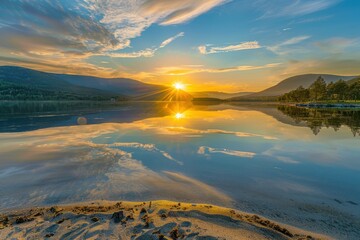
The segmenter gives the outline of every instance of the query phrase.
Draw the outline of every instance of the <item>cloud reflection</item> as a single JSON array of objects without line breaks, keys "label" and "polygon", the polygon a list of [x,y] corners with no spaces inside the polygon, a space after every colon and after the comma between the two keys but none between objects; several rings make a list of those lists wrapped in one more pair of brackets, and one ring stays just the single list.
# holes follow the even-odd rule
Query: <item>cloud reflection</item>
[{"label": "cloud reflection", "polygon": [[[88,200],[105,199],[115,200],[120,199],[136,200],[153,199],[165,199],[180,200],[196,202],[231,203],[231,199],[211,186],[178,172],[168,171],[154,171],[146,166],[146,162],[170,160],[176,164],[183,164],[169,153],[159,148],[152,143],[127,142],[100,143],[96,141],[106,141],[109,133],[117,135],[132,127],[128,124],[105,124],[101,125],[87,125],[46,129],[29,132],[0,134],[0,144],[5,147],[0,148],[1,164],[0,178],[3,185],[0,209],[20,206],[63,203]],[[138,159],[134,156],[141,156],[141,151],[147,151],[146,159]],[[137,124],[133,124],[132,129],[136,128]],[[21,169],[15,166],[22,166]]]},{"label": "cloud reflection", "polygon": [[222,148],[213,148],[204,146],[200,146],[197,152],[197,153],[202,155],[209,156],[214,153],[219,153],[227,155],[239,157],[246,158],[253,158],[256,154],[257,153],[233,150]]}]

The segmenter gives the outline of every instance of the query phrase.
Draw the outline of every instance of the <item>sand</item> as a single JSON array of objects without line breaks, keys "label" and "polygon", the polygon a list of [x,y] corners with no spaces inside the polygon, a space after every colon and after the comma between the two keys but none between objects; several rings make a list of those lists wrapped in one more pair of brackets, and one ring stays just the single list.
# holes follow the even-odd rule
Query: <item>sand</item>
[{"label": "sand", "polygon": [[240,239],[331,239],[330,237],[310,232],[275,222],[259,216],[227,208],[204,204],[196,204],[165,201],[139,202],[121,202],[100,201],[57,206],[27,209],[7,212],[0,215],[0,239],[121,239]]}]

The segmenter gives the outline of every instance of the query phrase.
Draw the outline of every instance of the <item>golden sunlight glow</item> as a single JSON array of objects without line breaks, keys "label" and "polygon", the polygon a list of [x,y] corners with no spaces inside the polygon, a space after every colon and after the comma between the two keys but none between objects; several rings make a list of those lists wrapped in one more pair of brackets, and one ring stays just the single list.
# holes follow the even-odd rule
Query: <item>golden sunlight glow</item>
[{"label": "golden sunlight glow", "polygon": [[180,119],[184,118],[184,114],[182,113],[176,113],[175,116],[176,119]]},{"label": "golden sunlight glow", "polygon": [[185,85],[184,84],[180,82],[177,82],[173,84],[173,87],[177,90],[184,90],[185,89]]}]

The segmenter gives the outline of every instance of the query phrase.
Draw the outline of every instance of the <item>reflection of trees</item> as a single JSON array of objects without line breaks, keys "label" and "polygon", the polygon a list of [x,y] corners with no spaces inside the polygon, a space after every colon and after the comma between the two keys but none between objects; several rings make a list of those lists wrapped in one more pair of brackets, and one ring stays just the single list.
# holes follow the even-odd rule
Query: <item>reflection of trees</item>
[{"label": "reflection of trees", "polygon": [[322,127],[332,128],[336,131],[338,131],[342,125],[348,126],[351,130],[354,136],[359,135],[360,137],[360,110],[348,109],[311,109],[292,106],[278,106],[278,110],[294,119],[296,123],[305,122],[307,125],[313,132],[316,136],[319,133]]}]

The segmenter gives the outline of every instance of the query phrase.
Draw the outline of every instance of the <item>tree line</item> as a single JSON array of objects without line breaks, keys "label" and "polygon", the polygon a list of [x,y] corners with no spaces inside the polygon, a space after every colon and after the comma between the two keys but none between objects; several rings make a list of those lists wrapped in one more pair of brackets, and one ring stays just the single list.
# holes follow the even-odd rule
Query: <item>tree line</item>
[{"label": "tree line", "polygon": [[[94,95],[84,94],[78,94],[69,92],[61,91],[57,91],[41,89],[4,82],[0,82],[0,100],[29,100],[33,101],[54,100],[69,100],[73,101],[73,100],[77,101],[81,100],[102,101],[109,101],[111,98],[107,96]],[[120,100],[124,100],[124,99],[114,96],[113,99]]]},{"label": "tree line", "polygon": [[360,80],[350,83],[350,84],[343,80],[341,80],[327,84],[323,78],[320,75],[315,82],[311,84],[309,88],[304,88],[302,85],[295,90],[289,92],[279,97],[278,100],[282,102],[308,102],[315,101],[313,102],[324,101],[344,101],[349,100],[353,101],[360,100]]}]

